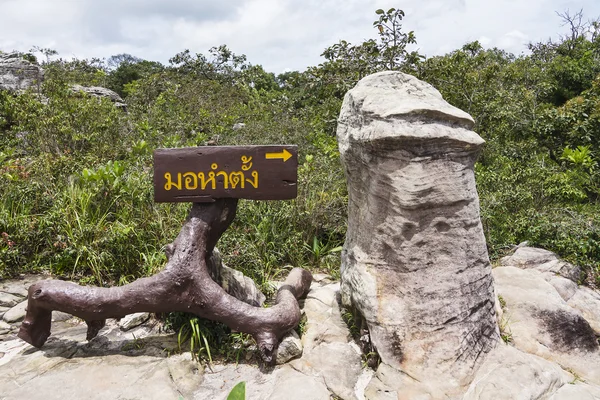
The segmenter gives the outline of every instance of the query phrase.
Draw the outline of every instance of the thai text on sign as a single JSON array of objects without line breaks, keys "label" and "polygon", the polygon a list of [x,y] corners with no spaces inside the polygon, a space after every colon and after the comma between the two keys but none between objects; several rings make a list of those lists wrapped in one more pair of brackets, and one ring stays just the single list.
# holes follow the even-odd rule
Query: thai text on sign
[{"label": "thai text on sign", "polygon": [[278,200],[291,199],[297,197],[297,169],[298,163],[297,146],[281,145],[271,145],[267,146],[213,146],[173,149],[157,149],[154,153],[154,189],[156,202],[207,202],[219,198],[241,198],[261,200]]}]

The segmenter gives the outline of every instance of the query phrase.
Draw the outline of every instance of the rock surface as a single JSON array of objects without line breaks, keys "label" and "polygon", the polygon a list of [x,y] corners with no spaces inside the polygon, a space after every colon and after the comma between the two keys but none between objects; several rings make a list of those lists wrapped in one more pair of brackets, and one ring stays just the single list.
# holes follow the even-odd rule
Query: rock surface
[{"label": "rock surface", "polygon": [[117,108],[121,108],[125,110],[127,106],[122,98],[115,92],[109,89],[102,87],[98,87],[96,86],[88,87],[75,84],[71,86],[71,90],[76,93],[82,92],[93,97],[100,98],[106,98],[113,102]]},{"label": "rock surface", "polygon": [[185,353],[172,356],[167,359],[167,365],[169,370],[169,374],[179,393],[188,398],[192,397],[194,392],[202,383],[204,379],[204,368],[196,361],[192,359],[191,353]]},{"label": "rock surface", "polygon": [[361,360],[356,345],[349,342],[350,337],[348,329],[342,320],[338,303],[339,283],[330,284],[313,282],[313,286],[303,305],[306,317],[303,342],[311,342],[300,358],[289,363],[272,368],[261,367],[255,364],[217,364],[205,369],[186,353],[166,358],[167,354],[177,347],[177,335],[161,333],[160,325],[152,319],[126,332],[122,331],[118,322],[109,319],[97,338],[85,343],[86,324],[76,318],[52,322],[52,335],[42,349],[35,349],[9,333],[0,334],[0,399],[52,399],[75,398],[102,399],[208,399],[225,400],[230,390],[241,381],[246,381],[247,399],[314,400],[329,400],[334,396],[345,400],[364,399],[362,392],[356,393],[361,367]]},{"label": "rock surface", "polygon": [[339,289],[339,283],[325,285],[309,292],[305,301],[303,309],[306,315],[306,331],[302,337],[304,349],[302,358],[289,362],[293,368],[309,376],[320,376],[329,390],[336,396],[343,399],[357,399],[355,388],[361,374],[361,360],[360,349],[350,342],[350,336],[348,328],[342,318],[338,303]]},{"label": "rock surface", "polygon": [[277,350],[276,360],[276,364],[279,365],[283,364],[302,355],[303,349],[302,343],[299,336],[295,331],[290,331],[282,340]]},{"label": "rock surface", "polygon": [[473,373],[499,339],[494,308],[494,290],[487,250],[479,215],[479,203],[474,180],[473,165],[484,141],[472,130],[473,121],[469,115],[445,102],[434,87],[411,76],[396,72],[382,72],[365,78],[346,94],[340,114],[337,135],[348,184],[349,200],[347,237],[342,255],[341,290],[343,304],[359,311],[366,320],[372,340],[383,362],[414,378],[405,381],[404,392],[421,392],[420,382],[437,381],[436,393],[451,396],[461,393],[470,382]]},{"label": "rock surface", "polygon": [[504,399],[508,400],[527,399],[544,399],[574,379],[572,375],[563,370],[557,365],[540,358],[519,351],[511,346],[501,345],[496,348],[486,360],[479,370],[476,377],[464,396],[462,400],[491,399],[497,400]]},{"label": "rock surface", "polygon": [[[543,342],[548,332],[538,327],[537,314],[530,314],[532,322],[516,318],[517,312],[529,309],[529,295],[545,309],[568,307],[575,313],[598,317],[596,300],[598,293],[590,289],[576,286],[569,299],[581,299],[576,303],[583,311],[570,306],[562,297],[545,272],[541,272],[530,262],[532,268],[524,269],[508,266],[495,268],[493,272],[506,278],[497,279],[496,289],[502,298],[505,328],[512,331],[512,345],[500,343],[488,355],[473,376],[472,382],[458,395],[448,396],[440,390],[439,378],[416,385],[413,378],[385,363],[381,363],[376,372],[363,367],[358,347],[351,339],[339,305],[340,283],[329,283],[330,279],[317,277],[307,297],[301,304],[304,315],[302,342],[304,349],[301,357],[274,368],[267,368],[251,363],[215,364],[205,369],[187,353],[172,355],[177,346],[176,334],[165,334],[156,320],[151,319],[124,333],[116,321],[108,320],[106,326],[95,339],[85,343],[86,325],[78,319],[53,313],[52,332],[56,334],[39,351],[14,336],[18,324],[0,323],[0,400],[84,398],[95,399],[119,398],[132,400],[157,398],[225,400],[230,390],[241,381],[246,381],[247,399],[311,400],[315,399],[398,400],[440,399],[491,400],[600,400],[600,385],[594,382],[594,371],[599,364],[597,360],[576,350],[558,351],[548,348],[546,354],[531,344],[530,337]],[[20,281],[0,283],[1,288],[14,292]],[[558,275],[550,274],[552,278],[572,282]],[[528,345],[539,355],[528,354]]]},{"label": "rock surface", "polygon": [[20,92],[30,89],[34,89],[38,92],[44,77],[44,72],[42,68],[24,59],[18,53],[9,53],[7,54],[0,54],[0,90],[6,90]]},{"label": "rock surface", "polygon": [[16,305],[4,313],[2,320],[8,323],[12,323],[20,321],[24,319],[27,305],[27,301],[23,301]]},{"label": "rock surface", "polygon": [[242,272],[226,266],[223,262],[219,251],[216,247],[213,251],[209,265],[211,277],[224,288],[227,293],[248,304],[255,306],[262,306],[266,298],[251,278],[245,276]]},{"label": "rock surface", "polygon": [[140,312],[138,313],[130,314],[121,319],[119,322],[120,330],[127,331],[144,323],[150,318],[150,314],[147,312]]},{"label": "rock surface", "polygon": [[18,296],[14,296],[16,295],[10,293],[0,292],[0,306],[8,307],[9,308],[13,307],[19,303],[23,300],[23,297]]},{"label": "rock surface", "polygon": [[[507,317],[507,325],[510,330],[512,342],[516,348],[554,362],[592,384],[600,386],[600,348],[597,340],[600,335],[600,295],[589,288],[571,287],[572,281],[553,272],[546,271],[547,260],[534,257],[532,252],[527,264],[530,268],[522,269],[523,263],[519,262],[516,267],[508,265],[495,268],[493,272],[497,292],[505,304],[504,312]],[[565,296],[564,287],[569,288]]]},{"label": "rock surface", "polygon": [[555,275],[559,275],[572,281],[578,283],[580,278],[581,272],[580,268],[572,265],[559,259],[556,254],[544,249],[523,246],[517,248],[514,253],[501,259],[501,265],[506,266],[512,266],[524,269],[533,269],[540,272],[547,272]]}]

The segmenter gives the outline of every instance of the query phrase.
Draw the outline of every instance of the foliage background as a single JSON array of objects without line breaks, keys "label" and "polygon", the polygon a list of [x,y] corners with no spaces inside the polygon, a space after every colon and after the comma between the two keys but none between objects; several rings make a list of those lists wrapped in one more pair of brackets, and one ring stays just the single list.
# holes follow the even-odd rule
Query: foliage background
[{"label": "foliage background", "polygon": [[[410,50],[416,42],[416,33],[402,31],[403,11],[377,9],[373,25],[376,38],[355,45],[342,40],[323,51],[324,62],[301,72],[289,72],[275,76],[221,45],[204,54],[183,50],[166,65],[121,53],[106,60],[64,60],[51,50],[37,48],[23,56],[40,64],[47,72],[41,89],[20,94],[0,93],[0,279],[26,272],[49,272],[64,278],[102,286],[122,284],[158,271],[165,263],[164,246],[176,236],[189,206],[152,203],[152,152],[154,148],[208,145],[297,144],[300,150],[299,195],[296,200],[275,202],[240,201],[237,218],[219,244],[226,263],[250,276],[269,292],[269,281],[279,278],[293,265],[339,274],[339,248],[345,236],[347,194],[335,138],[336,120],[343,96],[359,79],[371,73],[388,69],[408,72],[434,85],[450,103],[470,113],[476,121],[476,131],[488,142],[476,168],[482,218],[491,257],[494,261],[522,240],[553,251],[584,268],[588,284],[600,284],[599,175],[597,164],[600,134],[600,26],[597,20],[586,20],[582,13],[562,15],[568,31],[556,40],[529,44],[530,54],[517,56],[473,42],[445,55],[429,58]],[[68,87],[72,83],[109,87],[123,96],[129,108],[126,113],[106,101],[75,94]],[[233,129],[235,123],[245,123],[244,129]]]}]

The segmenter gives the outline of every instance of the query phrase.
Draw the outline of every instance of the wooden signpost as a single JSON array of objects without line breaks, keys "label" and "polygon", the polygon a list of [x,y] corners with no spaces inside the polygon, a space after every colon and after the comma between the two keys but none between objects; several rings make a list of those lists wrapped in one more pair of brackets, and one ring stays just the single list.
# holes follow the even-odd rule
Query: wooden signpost
[{"label": "wooden signpost", "polygon": [[267,146],[213,146],[173,149],[157,149],[154,153],[154,184],[155,202],[211,202],[218,198],[240,198],[260,200],[282,200],[295,198],[297,194],[297,169],[298,163],[297,146],[283,145],[271,145]]},{"label": "wooden signpost", "polygon": [[85,320],[88,326],[87,340],[94,338],[104,326],[106,318],[113,318],[140,311],[159,313],[173,311],[188,312],[226,324],[235,330],[251,334],[256,341],[263,360],[268,363],[274,362],[278,345],[284,335],[299,324],[300,310],[297,299],[307,295],[313,277],[308,271],[298,268],[292,270],[276,295],[275,305],[267,308],[253,306],[235,297],[213,280],[211,274],[218,266],[212,254],[216,243],[235,217],[238,198],[257,199],[291,199],[297,196],[297,172],[298,158],[296,146],[243,146],[221,147],[205,147],[155,150],[154,155],[154,176],[155,202],[193,202],[188,217],[175,241],[165,247],[168,261],[164,269],[153,276],[139,279],[126,285],[112,288],[84,286],[59,280],[44,280],[30,286],[26,316],[18,334],[20,338],[37,347],[42,347],[50,334],[52,310],[67,312]]}]

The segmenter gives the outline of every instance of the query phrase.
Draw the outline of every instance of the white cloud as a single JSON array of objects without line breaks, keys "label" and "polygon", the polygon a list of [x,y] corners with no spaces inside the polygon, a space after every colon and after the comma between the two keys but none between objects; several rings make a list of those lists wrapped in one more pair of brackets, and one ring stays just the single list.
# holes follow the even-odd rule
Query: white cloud
[{"label": "white cloud", "polygon": [[530,42],[530,38],[525,34],[517,30],[514,30],[507,33],[500,37],[497,41],[496,46],[507,50],[513,52],[519,51],[521,49],[525,46]]},{"label": "white cloud", "polygon": [[487,47],[492,43],[492,39],[488,37],[484,36],[481,36],[478,40],[482,45],[483,47]]},{"label": "white cloud", "polygon": [[193,52],[206,52],[210,47],[226,44],[237,54],[245,53],[252,64],[261,64],[268,70],[278,73],[288,69],[302,69],[322,62],[320,55],[324,49],[342,39],[355,43],[377,36],[371,24],[376,18],[374,11],[379,8],[400,7],[407,13],[402,28],[415,31],[420,51],[429,56],[443,54],[458,48],[467,42],[479,39],[484,46],[497,46],[518,54],[526,50],[527,42],[545,40],[566,31],[555,11],[583,9],[588,18],[600,16],[600,3],[596,0],[498,0],[494,1],[468,0],[406,0],[402,2],[383,0],[240,0],[229,1],[199,0],[103,0],[0,0],[0,49],[6,51],[14,49],[23,51],[35,46],[55,48],[61,56],[104,57],[125,52],[144,58],[164,62],[187,47]]}]

